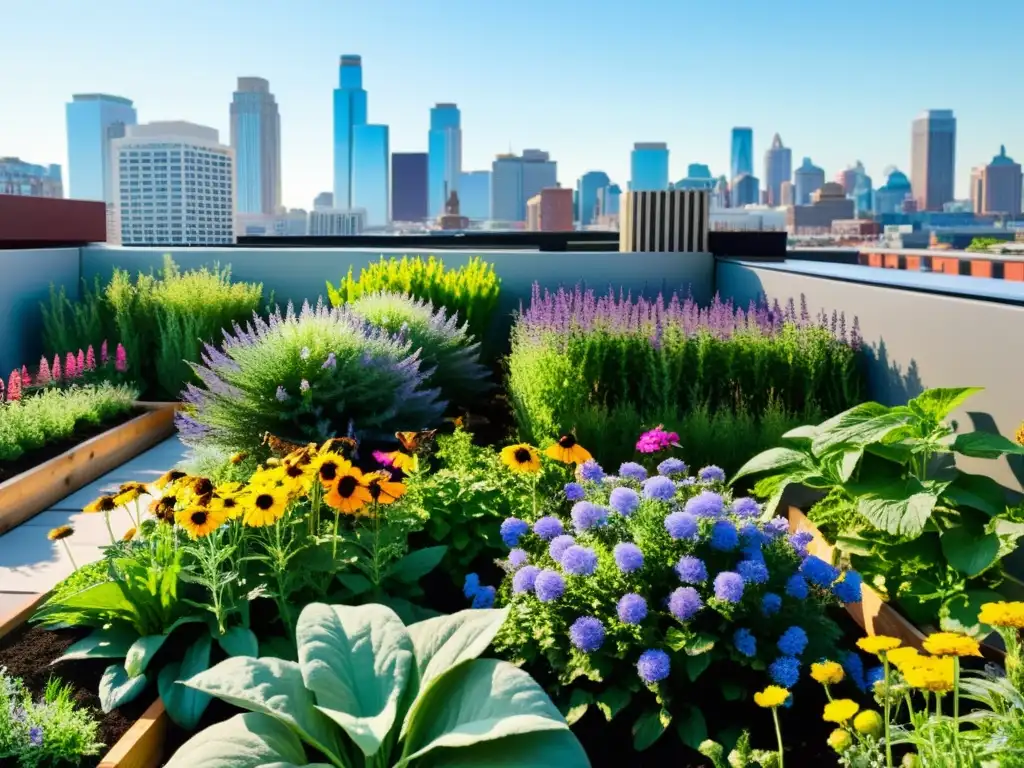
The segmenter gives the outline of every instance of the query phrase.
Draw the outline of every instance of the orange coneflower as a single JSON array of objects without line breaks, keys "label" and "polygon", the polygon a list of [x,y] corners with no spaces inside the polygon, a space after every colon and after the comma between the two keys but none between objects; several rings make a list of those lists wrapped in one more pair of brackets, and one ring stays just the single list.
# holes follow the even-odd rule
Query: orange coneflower
[{"label": "orange coneflower", "polygon": [[329,488],[324,500],[327,505],[341,512],[348,514],[354,513],[373,500],[364,475],[359,469],[350,465],[339,474],[336,481]]},{"label": "orange coneflower", "polygon": [[390,474],[387,470],[368,474],[364,476],[369,494],[374,502],[384,505],[392,504],[407,492],[407,486],[400,482],[392,481]]},{"label": "orange coneflower", "polygon": [[570,434],[564,434],[553,444],[545,450],[545,454],[549,457],[566,464],[580,464],[591,459],[592,455],[588,451],[578,444],[574,435]]}]

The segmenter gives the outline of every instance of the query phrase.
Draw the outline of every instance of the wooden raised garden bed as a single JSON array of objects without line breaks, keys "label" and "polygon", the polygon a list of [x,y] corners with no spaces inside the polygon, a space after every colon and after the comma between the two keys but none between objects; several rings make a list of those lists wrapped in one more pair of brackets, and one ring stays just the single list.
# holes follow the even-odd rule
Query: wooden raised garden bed
[{"label": "wooden raised garden bed", "polygon": [[79,489],[165,439],[174,433],[174,415],[177,403],[139,403],[138,407],[144,412],[130,420],[82,442],[61,454],[0,483],[0,534],[5,532],[47,509],[61,499]]},{"label": "wooden raised garden bed", "polygon": [[[169,721],[161,700],[157,698],[99,761],[98,768],[157,768],[162,761],[164,741]],[[24,625],[48,596],[48,593],[29,598],[24,605],[5,617],[0,617],[0,640]]]}]

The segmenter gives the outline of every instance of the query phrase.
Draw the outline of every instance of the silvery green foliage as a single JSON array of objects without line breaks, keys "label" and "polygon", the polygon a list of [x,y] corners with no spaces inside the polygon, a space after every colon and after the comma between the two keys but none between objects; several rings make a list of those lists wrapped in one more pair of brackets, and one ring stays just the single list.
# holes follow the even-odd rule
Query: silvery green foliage
[{"label": "silvery green foliage", "polygon": [[455,314],[448,315],[443,307],[436,310],[430,302],[399,293],[379,292],[362,296],[349,305],[352,311],[375,326],[409,340],[414,350],[418,350],[423,368],[430,371],[427,378],[428,385],[439,388],[443,398],[457,405],[467,406],[491,385],[488,380],[489,371],[480,363],[480,345],[468,331],[467,325]]},{"label": "silvery green foliage", "polygon": [[284,315],[277,311],[265,321],[257,315],[244,329],[236,325],[219,349],[207,345],[201,364],[192,364],[203,386],[190,385],[182,397],[188,406],[176,419],[185,443],[209,445],[232,451],[256,449],[265,433],[296,442],[317,441],[354,432],[361,438],[389,437],[397,430],[416,430],[438,424],[446,405],[426,382],[427,373],[410,341],[375,327],[346,307],[331,309],[318,302],[314,309],[305,303],[297,314],[290,304]]},{"label": "silvery green foliage", "polygon": [[[187,686],[249,711],[195,734],[167,763],[168,768],[255,768],[268,765],[325,768],[432,766],[570,768],[590,765],[583,749],[545,692],[528,674],[507,662],[477,658],[488,646],[506,616],[505,610],[469,610],[405,626],[394,612],[381,605],[350,606],[311,604],[302,611],[296,629],[298,663],[274,658],[233,657],[183,682]],[[310,748],[329,762],[309,763]]]}]

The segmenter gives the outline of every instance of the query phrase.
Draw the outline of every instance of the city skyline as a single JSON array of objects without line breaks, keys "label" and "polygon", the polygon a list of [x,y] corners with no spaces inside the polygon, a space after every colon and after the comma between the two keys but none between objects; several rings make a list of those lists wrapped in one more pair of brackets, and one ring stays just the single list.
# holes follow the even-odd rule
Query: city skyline
[{"label": "city skyline", "polygon": [[[185,120],[212,127],[229,136],[228,102],[239,76],[269,79],[281,111],[283,204],[307,209],[315,194],[331,188],[332,89],[337,87],[337,56],[350,51],[363,56],[365,90],[373,96],[373,124],[389,125],[391,152],[426,152],[430,108],[437,103],[456,102],[462,114],[462,172],[487,170],[498,153],[542,146],[559,165],[559,182],[568,187],[589,170],[605,171],[621,187],[629,181],[630,152],[636,141],[664,141],[670,149],[669,179],[683,178],[690,163],[707,163],[715,175],[729,174],[729,133],[734,126],[750,126],[754,132],[753,156],[759,160],[777,131],[797,157],[809,156],[831,176],[859,159],[877,183],[888,165],[910,173],[910,124],[926,109],[952,109],[957,117],[956,198],[968,197],[971,168],[987,162],[1003,143],[1011,156],[1024,154],[1014,130],[1021,113],[995,78],[974,78],[952,67],[940,78],[934,75],[944,21],[939,2],[925,14],[868,1],[862,11],[893,28],[912,20],[916,34],[874,52],[887,58],[886,70],[900,73],[890,90],[877,88],[872,68],[849,65],[840,84],[804,100],[784,82],[763,88],[764,71],[743,66],[741,61],[771,60],[780,72],[796,66],[815,82],[799,81],[810,89],[825,77],[814,72],[813,58],[833,54],[829,37],[841,31],[842,15],[809,3],[744,7],[742,14],[695,5],[680,9],[653,2],[631,6],[641,20],[658,4],[667,23],[631,30],[615,24],[620,5],[597,3],[586,17],[573,13],[568,3],[525,2],[521,19],[506,19],[493,12],[459,0],[401,8],[401,24],[393,24],[397,5],[311,1],[306,13],[246,13],[246,35],[222,36],[248,6],[228,0],[211,9],[189,0],[172,5],[156,2],[142,12],[124,0],[111,0],[111,18],[102,24],[84,9],[45,0],[13,11],[13,29],[27,32],[0,51],[0,67],[11,72],[30,59],[34,66],[27,75],[0,79],[0,100],[18,106],[0,134],[0,152],[32,163],[69,165],[61,111],[74,93],[109,93],[133,100],[141,121]],[[997,67],[1012,69],[1011,46],[999,43],[1024,17],[1024,10],[1011,3],[988,2],[990,13],[967,19],[957,34],[986,33]],[[714,84],[683,76],[687,60],[669,42],[671,19],[686,19],[687,43],[695,58],[729,38],[751,55],[716,60]],[[569,89],[538,90],[533,83],[612,31],[605,75],[571,76]],[[50,30],[63,55],[37,62],[30,53],[28,29]],[[441,57],[431,48],[442,25],[461,39]],[[530,28],[529,55],[517,57],[511,42],[520,26]],[[133,25],[157,18],[162,22],[153,34],[138,36]],[[544,7],[546,25],[526,25],[533,5]],[[186,24],[200,6],[209,24]],[[986,16],[997,14],[1002,22],[993,29]],[[502,66],[503,57],[514,57],[515,67]],[[622,110],[622,102],[643,106]]]}]

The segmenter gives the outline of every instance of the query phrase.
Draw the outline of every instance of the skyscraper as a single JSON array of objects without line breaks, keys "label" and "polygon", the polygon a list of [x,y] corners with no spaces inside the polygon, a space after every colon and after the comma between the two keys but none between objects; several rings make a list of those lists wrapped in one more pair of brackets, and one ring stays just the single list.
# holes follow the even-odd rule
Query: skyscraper
[{"label": "skyscraper", "polygon": [[428,158],[427,153],[393,153],[391,157],[392,221],[417,222],[426,220],[428,216],[427,194],[428,184],[427,180]]},{"label": "skyscraper", "polygon": [[759,195],[760,183],[758,179],[751,174],[747,173],[742,173],[733,180],[730,192],[732,207],[736,208],[748,205],[757,204]]},{"label": "skyscraper", "polygon": [[734,127],[732,131],[731,148],[730,181],[734,180],[744,172],[753,176],[753,133],[750,127]]},{"label": "skyscraper", "polygon": [[598,190],[608,187],[611,183],[608,175],[602,171],[589,171],[581,176],[577,183],[577,208],[576,217],[581,227],[596,223],[598,198]]},{"label": "skyscraper", "polygon": [[886,182],[874,192],[874,213],[879,214],[897,213],[902,211],[904,202],[912,193],[912,186],[905,174],[894,168],[888,168],[886,172]]},{"label": "skyscraper", "polygon": [[462,167],[461,113],[455,103],[438,103],[430,111],[430,127],[428,135],[428,217],[440,216],[444,211],[445,203],[452,192],[458,192],[458,185]]},{"label": "skyscraper", "polygon": [[342,55],[340,59],[339,72],[339,86],[333,93],[334,206],[338,209],[346,210],[353,207],[353,159],[354,127],[367,124],[367,94],[362,85],[361,55]]},{"label": "skyscraper", "polygon": [[460,204],[460,214],[472,220],[487,220],[491,218],[490,208],[491,204],[491,170],[477,170],[461,172],[458,188],[458,193]]},{"label": "skyscraper", "polygon": [[927,110],[913,120],[911,158],[911,185],[918,210],[942,211],[944,203],[954,201],[956,122],[952,110]]},{"label": "skyscraper", "polygon": [[236,204],[238,213],[277,213],[281,205],[281,162],[280,117],[277,104],[266,79],[255,77],[239,77],[230,108],[231,124],[231,145],[235,152]]},{"label": "skyscraper", "polygon": [[795,205],[809,205],[811,201],[811,195],[822,187],[825,182],[825,174],[823,169],[814,165],[809,157],[804,157],[802,165],[794,171]]},{"label": "skyscraper", "polygon": [[498,155],[492,164],[491,183],[491,218],[498,221],[526,222],[526,202],[546,188],[557,186],[557,162],[551,161],[548,153],[537,149],[525,149],[520,157],[514,154]]},{"label": "skyscraper", "polygon": [[125,126],[137,124],[137,115],[131,100],[122,97],[103,94],[76,94],[66,106],[68,154],[69,198],[100,201],[110,204],[115,202],[112,174],[110,141],[125,135]]},{"label": "skyscraper", "polygon": [[1022,166],[1007,156],[1005,146],[1000,146],[1000,152],[981,172],[981,188],[980,213],[988,215],[999,214],[1018,216],[1022,211]]},{"label": "skyscraper", "polygon": [[315,209],[330,209],[334,207],[334,198],[332,192],[325,191],[320,193],[314,198],[313,207]]},{"label": "skyscraper", "polygon": [[663,142],[636,142],[631,153],[631,176],[629,186],[630,191],[663,191],[668,189],[669,179],[669,150],[667,144]]},{"label": "skyscraper", "polygon": [[780,136],[777,132],[773,138],[770,148],[765,152],[764,167],[765,184],[767,195],[767,205],[778,206],[782,205],[781,186],[783,182],[792,180],[792,162],[791,149],[783,146]]},{"label": "skyscraper", "polygon": [[63,198],[63,188],[61,176],[61,165],[51,164],[47,166],[31,164],[14,157],[0,157],[0,195],[11,195],[56,198]]},{"label": "skyscraper", "polygon": [[352,137],[352,162],[351,207],[366,210],[365,224],[369,228],[386,226],[391,221],[390,194],[390,174],[389,129],[387,125],[363,124],[353,126]]}]

